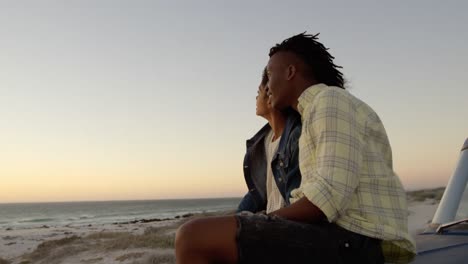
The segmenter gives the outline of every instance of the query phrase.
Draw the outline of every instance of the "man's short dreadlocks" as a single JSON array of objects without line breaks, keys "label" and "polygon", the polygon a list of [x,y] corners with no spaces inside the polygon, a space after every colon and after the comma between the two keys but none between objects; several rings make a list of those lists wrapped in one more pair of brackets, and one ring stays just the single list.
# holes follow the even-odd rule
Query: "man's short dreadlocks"
[{"label": "man's short dreadlocks", "polygon": [[344,89],[344,80],[343,75],[340,71],[341,66],[337,66],[333,62],[334,57],[327,51],[328,49],[321,43],[317,41],[319,33],[315,35],[310,35],[305,32],[289,38],[271,48],[269,54],[270,57],[278,52],[283,51],[291,52],[298,56],[310,69],[306,74],[310,74],[310,77],[315,79],[319,83],[323,83],[330,86],[336,86]]}]

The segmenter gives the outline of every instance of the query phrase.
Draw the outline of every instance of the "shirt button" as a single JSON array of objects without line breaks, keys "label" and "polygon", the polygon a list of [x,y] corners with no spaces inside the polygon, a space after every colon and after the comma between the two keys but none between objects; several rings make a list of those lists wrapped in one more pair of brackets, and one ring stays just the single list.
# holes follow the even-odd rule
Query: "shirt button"
[{"label": "shirt button", "polygon": [[349,243],[345,243],[345,247],[348,248],[349,247]]},{"label": "shirt button", "polygon": [[282,166],[283,168],[284,164],[281,160],[280,165],[281,168]]},{"label": "shirt button", "polygon": [[282,182],[282,178],[279,178],[279,182]]}]

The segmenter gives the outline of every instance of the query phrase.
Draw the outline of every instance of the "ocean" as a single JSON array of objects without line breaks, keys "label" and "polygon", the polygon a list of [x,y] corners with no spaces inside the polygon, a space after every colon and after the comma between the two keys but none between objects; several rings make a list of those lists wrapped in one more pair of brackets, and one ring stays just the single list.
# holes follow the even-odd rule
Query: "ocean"
[{"label": "ocean", "polygon": [[234,210],[240,202],[241,198],[217,198],[213,199],[199,199],[165,200],[124,201],[74,202],[38,203],[0,204],[0,229],[12,228],[16,229],[40,227],[45,225],[50,226],[102,224],[118,222],[122,222],[145,219],[162,218],[172,218],[190,213],[196,213]]}]

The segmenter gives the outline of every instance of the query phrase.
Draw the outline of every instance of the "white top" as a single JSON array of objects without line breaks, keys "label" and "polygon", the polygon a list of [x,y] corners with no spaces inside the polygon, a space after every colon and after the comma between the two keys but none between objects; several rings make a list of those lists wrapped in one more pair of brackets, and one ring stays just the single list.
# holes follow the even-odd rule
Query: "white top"
[{"label": "white top", "polygon": [[267,194],[267,203],[266,212],[269,213],[277,210],[284,207],[285,203],[283,198],[278,188],[274,178],[271,166],[271,163],[275,153],[276,153],[280,141],[280,137],[276,139],[276,140],[272,142],[274,132],[271,130],[266,136],[264,141],[265,145],[265,149],[267,164],[266,186]]}]

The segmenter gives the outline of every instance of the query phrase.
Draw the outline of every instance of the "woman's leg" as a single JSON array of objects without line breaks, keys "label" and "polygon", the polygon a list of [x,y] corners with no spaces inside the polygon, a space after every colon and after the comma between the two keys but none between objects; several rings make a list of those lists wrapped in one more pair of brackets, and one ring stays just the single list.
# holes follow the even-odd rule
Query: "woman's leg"
[{"label": "woman's leg", "polygon": [[234,216],[227,216],[225,217],[211,217],[195,219],[184,224],[177,230],[175,243],[176,261],[177,264],[184,264],[188,263],[193,264],[224,263],[237,263],[238,257],[236,241],[237,221]]}]

